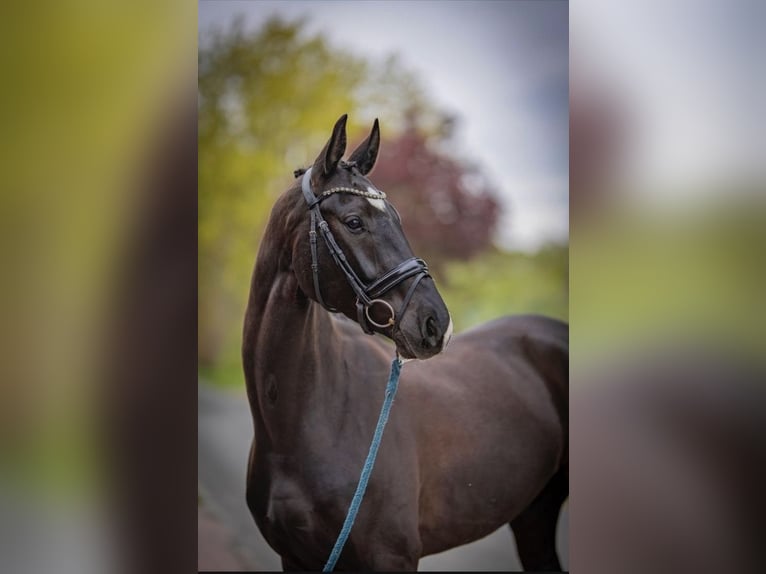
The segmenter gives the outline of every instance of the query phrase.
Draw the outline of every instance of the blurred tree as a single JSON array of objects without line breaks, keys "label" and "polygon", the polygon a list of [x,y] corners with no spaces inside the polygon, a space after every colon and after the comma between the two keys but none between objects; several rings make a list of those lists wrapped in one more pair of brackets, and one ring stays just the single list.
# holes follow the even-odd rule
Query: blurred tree
[{"label": "blurred tree", "polygon": [[209,364],[217,359],[223,346],[240,334],[236,326],[240,323],[249,286],[249,279],[260,236],[275,198],[290,183],[292,170],[320,150],[327,137],[329,121],[355,109],[354,91],[365,75],[364,62],[345,53],[332,49],[319,37],[307,38],[302,30],[303,24],[270,20],[256,33],[246,32],[242,19],[237,19],[227,31],[212,31],[200,48],[198,74],[199,144],[199,352],[201,364]]},{"label": "blurred tree", "polygon": [[420,128],[419,113],[414,107],[409,113],[405,131],[398,137],[383,143],[374,174],[375,184],[387,193],[399,210],[405,231],[414,251],[425,259],[437,274],[441,274],[444,265],[448,260],[468,259],[491,246],[500,210],[495,191],[476,166],[447,155],[435,148],[439,143],[450,136],[455,119],[444,115],[441,124],[431,124],[430,131]]}]

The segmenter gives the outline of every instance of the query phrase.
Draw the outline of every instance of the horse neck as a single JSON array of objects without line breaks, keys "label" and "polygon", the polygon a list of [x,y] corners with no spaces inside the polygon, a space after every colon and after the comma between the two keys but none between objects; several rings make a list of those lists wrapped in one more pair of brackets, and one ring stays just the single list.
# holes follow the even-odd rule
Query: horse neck
[{"label": "horse neck", "polygon": [[270,442],[273,449],[290,451],[298,444],[332,439],[332,433],[342,425],[342,418],[347,416],[342,406],[349,398],[350,384],[335,371],[343,364],[336,325],[328,312],[309,299],[300,291],[296,277],[290,269],[279,269],[279,258],[274,255],[284,244],[263,242],[253,276],[243,339],[243,360],[251,409],[259,439]]}]

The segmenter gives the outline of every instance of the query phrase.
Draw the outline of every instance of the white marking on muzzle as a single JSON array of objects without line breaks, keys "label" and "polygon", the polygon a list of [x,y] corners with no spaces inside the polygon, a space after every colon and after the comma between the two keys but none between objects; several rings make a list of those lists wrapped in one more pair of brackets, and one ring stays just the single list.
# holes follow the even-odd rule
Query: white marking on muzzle
[{"label": "white marking on muzzle", "polygon": [[453,330],[453,322],[450,314],[450,319],[448,327],[445,333],[443,338],[441,351],[445,350],[452,336]]},{"label": "white marking on muzzle", "polygon": [[[367,199],[371,205],[381,211],[385,212],[386,208],[385,203],[383,199],[376,199],[367,197]],[[367,192],[374,194],[379,194],[379,191],[369,186],[367,188]]]}]

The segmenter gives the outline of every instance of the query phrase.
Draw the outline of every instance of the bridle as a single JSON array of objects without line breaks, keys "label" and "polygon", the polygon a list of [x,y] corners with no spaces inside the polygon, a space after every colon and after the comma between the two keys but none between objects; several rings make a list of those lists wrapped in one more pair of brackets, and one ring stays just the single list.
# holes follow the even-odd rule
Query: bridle
[{"label": "bridle", "polygon": [[[386,196],[383,192],[379,191],[373,193],[346,187],[335,187],[324,191],[317,196],[311,189],[311,167],[303,173],[301,188],[311,216],[311,223],[309,232],[314,289],[317,300],[327,311],[338,312],[325,303],[320,290],[317,241],[317,228],[336,264],[342,271],[355,294],[358,322],[366,334],[375,334],[370,325],[382,329],[391,327],[393,335],[418,285],[423,278],[430,276],[427,265],[422,259],[413,257],[405,260],[368,284],[361,280],[351,266],[347,258],[338,244],[320,210],[320,202],[337,193],[346,193],[373,199],[385,200]],[[408,290],[397,314],[388,302],[380,298],[389,291],[411,277],[415,278]],[[388,311],[390,316],[386,323],[378,323],[370,315],[370,311],[375,305],[384,306]]]}]

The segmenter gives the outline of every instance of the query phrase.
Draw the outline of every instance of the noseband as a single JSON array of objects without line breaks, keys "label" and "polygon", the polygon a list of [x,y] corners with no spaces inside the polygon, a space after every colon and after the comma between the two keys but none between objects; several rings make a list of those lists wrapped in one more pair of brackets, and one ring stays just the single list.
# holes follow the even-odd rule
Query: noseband
[{"label": "noseband", "polygon": [[[344,274],[347,281],[356,295],[356,305],[359,324],[367,334],[374,334],[372,326],[382,329],[392,327],[392,332],[397,328],[418,284],[422,279],[429,276],[427,264],[421,259],[415,257],[407,259],[392,269],[386,272],[368,284],[362,281],[355,272],[334,237],[321,213],[320,205],[323,200],[337,193],[346,193],[383,201],[386,197],[383,192],[373,193],[345,187],[334,187],[316,196],[310,187],[311,167],[303,175],[301,188],[311,216],[311,226],[309,231],[314,289],[317,301],[326,309],[332,312],[338,311],[325,303],[320,291],[317,242],[317,227],[335,262]],[[380,298],[389,291],[411,277],[415,277],[406,294],[398,314],[388,302]],[[370,309],[377,305],[388,309],[390,316],[386,323],[377,323],[370,317]]]}]

